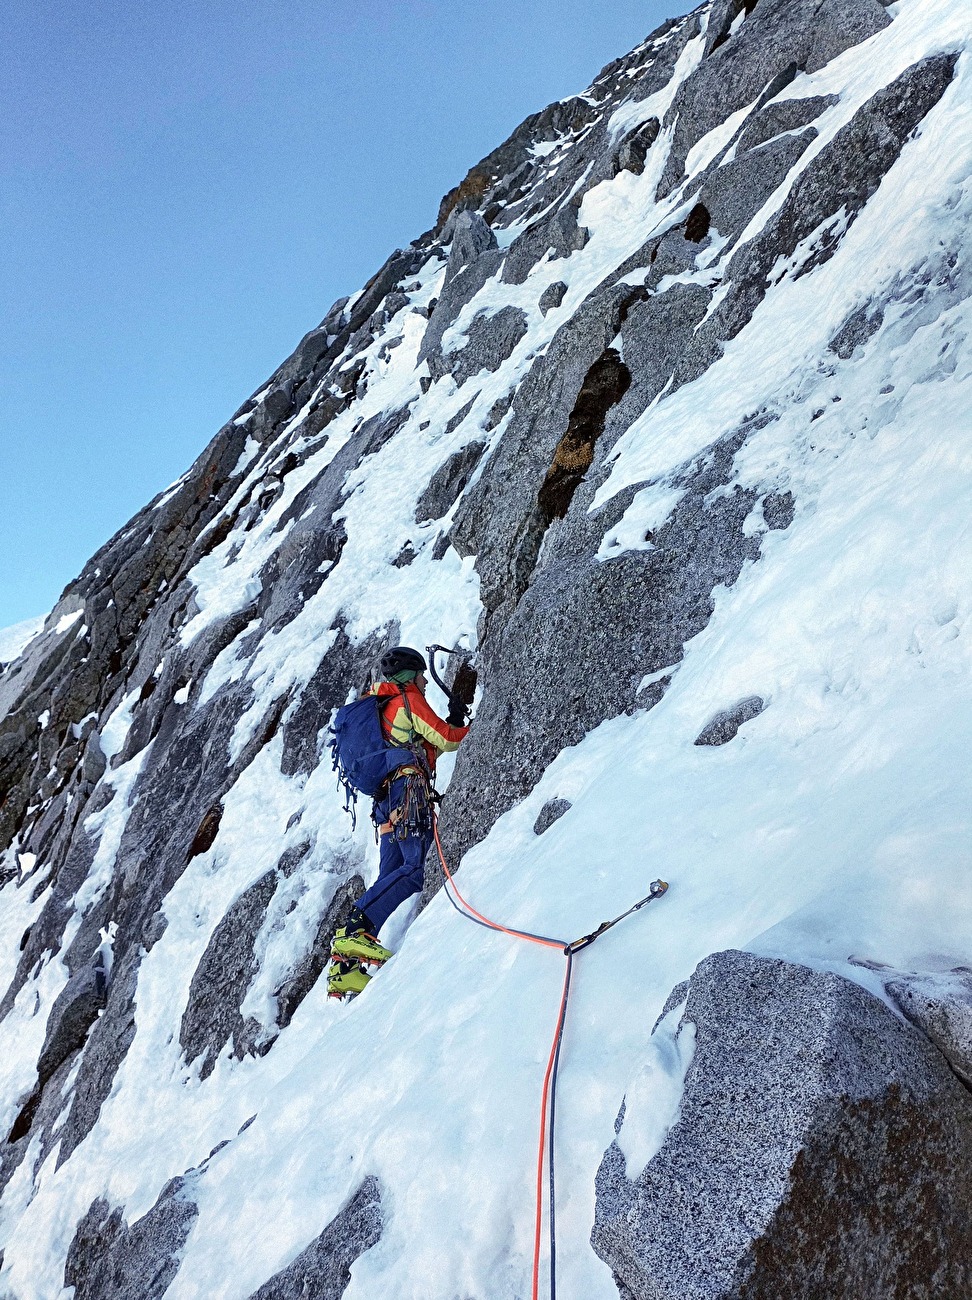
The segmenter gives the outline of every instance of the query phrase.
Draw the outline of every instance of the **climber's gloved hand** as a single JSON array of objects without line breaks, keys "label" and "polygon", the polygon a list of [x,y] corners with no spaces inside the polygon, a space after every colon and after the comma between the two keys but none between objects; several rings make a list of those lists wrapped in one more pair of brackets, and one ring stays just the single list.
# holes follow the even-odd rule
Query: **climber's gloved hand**
[{"label": "climber's gloved hand", "polygon": [[468,708],[463,701],[453,695],[449,697],[449,708],[446,720],[448,725],[457,727],[466,725],[468,715]]}]

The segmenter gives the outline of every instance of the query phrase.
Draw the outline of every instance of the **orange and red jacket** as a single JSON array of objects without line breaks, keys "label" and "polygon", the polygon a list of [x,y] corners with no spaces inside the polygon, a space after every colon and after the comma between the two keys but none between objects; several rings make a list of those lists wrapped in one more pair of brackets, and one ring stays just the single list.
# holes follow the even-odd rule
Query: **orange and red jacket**
[{"label": "orange and red jacket", "polygon": [[[402,686],[393,682],[381,682],[372,688],[372,693],[389,700],[381,705],[382,727],[385,739],[395,746],[421,746],[426,758],[430,772],[434,773],[438,753],[454,751],[470,730],[468,726],[451,726],[436,714],[413,681]],[[402,699],[403,689],[408,700],[408,710]],[[397,697],[397,708],[391,697]]]}]

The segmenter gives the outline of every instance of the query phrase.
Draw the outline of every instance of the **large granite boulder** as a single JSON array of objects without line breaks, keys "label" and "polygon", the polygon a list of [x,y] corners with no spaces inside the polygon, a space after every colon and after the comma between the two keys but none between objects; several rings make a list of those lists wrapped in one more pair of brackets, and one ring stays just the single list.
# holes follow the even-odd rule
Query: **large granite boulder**
[{"label": "large granite boulder", "polygon": [[[860,986],[838,975],[730,950],[705,958],[687,985],[676,989],[655,1031],[655,1057],[688,1064],[681,1098],[667,1116],[668,1130],[649,1105],[628,1105],[598,1172],[593,1246],[613,1270],[624,1300],[955,1300],[972,1293],[972,1097],[927,1037]],[[694,1054],[683,1041],[694,1033]]]}]

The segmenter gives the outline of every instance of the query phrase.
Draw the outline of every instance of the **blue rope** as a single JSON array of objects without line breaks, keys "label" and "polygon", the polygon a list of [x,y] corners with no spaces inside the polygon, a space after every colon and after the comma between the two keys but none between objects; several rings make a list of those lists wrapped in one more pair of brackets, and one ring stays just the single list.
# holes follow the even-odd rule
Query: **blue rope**
[{"label": "blue rope", "polygon": [[505,933],[515,935],[529,939],[539,940],[559,946],[564,942],[561,940],[508,927],[501,929],[477,918],[465,910],[457,900],[451,894],[448,881],[443,877],[443,889],[449,901],[461,916],[496,933]]}]

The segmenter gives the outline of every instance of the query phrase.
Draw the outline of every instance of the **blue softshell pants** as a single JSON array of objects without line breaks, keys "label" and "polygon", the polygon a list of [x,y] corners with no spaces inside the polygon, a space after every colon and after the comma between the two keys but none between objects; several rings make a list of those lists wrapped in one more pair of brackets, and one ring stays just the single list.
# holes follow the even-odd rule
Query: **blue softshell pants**
[{"label": "blue softshell pants", "polygon": [[[357,900],[356,907],[366,915],[375,935],[401,903],[422,889],[424,881],[424,862],[433,837],[431,826],[426,830],[418,830],[399,838],[397,831],[380,836],[380,851],[379,874],[374,884]],[[388,822],[392,810],[401,806],[404,798],[406,778],[402,777],[392,783],[386,796],[375,803],[374,818],[377,823]]]}]

